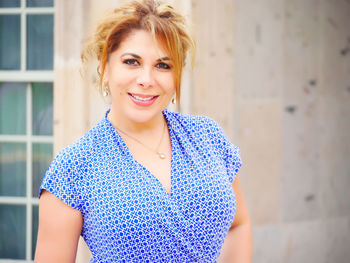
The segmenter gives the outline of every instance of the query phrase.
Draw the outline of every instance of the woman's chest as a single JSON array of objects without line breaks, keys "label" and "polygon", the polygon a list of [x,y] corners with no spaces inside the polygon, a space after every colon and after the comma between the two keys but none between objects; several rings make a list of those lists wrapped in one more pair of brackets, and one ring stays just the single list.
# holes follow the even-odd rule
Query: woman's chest
[{"label": "woman's chest", "polygon": [[142,166],[118,165],[113,166],[106,164],[107,167],[100,169],[90,176],[91,180],[86,187],[86,198],[84,209],[85,222],[90,222],[95,225],[105,226],[109,229],[119,232],[127,231],[131,228],[144,230],[146,226],[160,227],[165,224],[167,229],[176,227],[175,221],[199,227],[200,222],[208,220],[212,223],[223,224],[222,215],[226,216],[225,224],[229,224],[233,218],[235,210],[235,199],[232,187],[228,182],[224,164],[218,159],[213,156],[196,155],[192,153],[191,156],[183,155],[173,156],[171,176],[171,195],[167,192],[162,183],[152,173]]}]

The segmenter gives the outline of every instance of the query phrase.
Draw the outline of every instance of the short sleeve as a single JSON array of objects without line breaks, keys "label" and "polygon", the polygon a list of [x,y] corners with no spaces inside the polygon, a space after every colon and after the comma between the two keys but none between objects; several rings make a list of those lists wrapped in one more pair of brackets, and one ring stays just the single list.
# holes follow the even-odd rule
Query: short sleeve
[{"label": "short sleeve", "polygon": [[228,176],[229,180],[231,184],[233,183],[237,173],[241,167],[242,166],[242,162],[240,154],[240,149],[237,145],[233,145],[229,140],[226,148],[225,146],[224,158]]},{"label": "short sleeve", "polygon": [[45,175],[39,190],[39,199],[41,194],[44,189],[53,194],[65,203],[75,209],[81,210],[82,197],[80,183],[82,176],[79,170],[79,161],[75,157],[72,151],[71,151],[66,148],[57,155],[49,167]]},{"label": "short sleeve", "polygon": [[227,136],[222,128],[218,123],[213,120],[208,118],[208,123],[209,127],[207,131],[209,132],[210,140],[212,140],[216,148],[218,153],[220,154],[224,161],[227,172],[228,178],[231,184],[233,183],[237,173],[242,166],[242,162],[240,152],[240,148],[232,143]]}]

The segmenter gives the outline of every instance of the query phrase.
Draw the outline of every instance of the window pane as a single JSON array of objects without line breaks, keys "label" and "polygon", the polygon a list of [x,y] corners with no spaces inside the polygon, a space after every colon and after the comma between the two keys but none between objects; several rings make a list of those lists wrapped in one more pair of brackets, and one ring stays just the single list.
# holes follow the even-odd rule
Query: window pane
[{"label": "window pane", "polygon": [[27,15],[27,69],[32,70],[53,70],[53,15]]},{"label": "window pane", "polygon": [[13,134],[17,135],[26,133],[26,83],[0,83],[0,134]]},{"label": "window pane", "polygon": [[53,151],[53,147],[52,144],[42,144],[37,143],[33,144],[33,180],[32,189],[33,197],[38,197],[38,193],[40,185],[45,173],[48,168],[50,163],[52,160]]},{"label": "window pane", "polygon": [[37,205],[35,205],[33,206],[32,215],[32,260],[34,260],[35,251],[37,238],[38,226],[38,214],[39,210]]},{"label": "window pane", "polygon": [[26,196],[26,147],[25,143],[0,143],[0,196]]},{"label": "window pane", "polygon": [[53,92],[52,83],[32,83],[33,105],[33,124],[32,122],[33,130],[33,135],[53,135]]},{"label": "window pane", "polygon": [[27,0],[27,2],[26,6],[29,7],[53,7],[53,0]]},{"label": "window pane", "polygon": [[0,252],[0,258],[15,259],[25,259],[25,252],[26,230],[26,209],[25,205],[0,205]]},{"label": "window pane", "polygon": [[20,7],[20,0],[0,0],[0,7]]},{"label": "window pane", "polygon": [[20,15],[0,15],[0,70],[11,70],[20,69]]}]

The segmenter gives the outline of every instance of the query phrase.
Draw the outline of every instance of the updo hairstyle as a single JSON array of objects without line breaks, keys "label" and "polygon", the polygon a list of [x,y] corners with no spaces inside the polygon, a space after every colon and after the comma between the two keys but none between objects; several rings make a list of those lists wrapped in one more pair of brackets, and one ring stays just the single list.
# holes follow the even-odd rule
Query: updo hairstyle
[{"label": "updo hairstyle", "polygon": [[92,58],[97,58],[99,62],[98,70],[99,78],[99,86],[102,87],[105,68],[111,53],[117,49],[122,41],[134,30],[145,30],[151,33],[156,43],[161,43],[171,59],[173,64],[176,95],[177,102],[180,102],[180,91],[182,71],[184,66],[187,52],[191,50],[192,60],[193,64],[195,49],[195,44],[188,31],[184,16],[179,13],[171,6],[154,0],[140,0],[138,1],[133,1],[118,8],[106,15],[97,27],[94,33],[87,42],[81,54],[82,63],[85,64]]}]

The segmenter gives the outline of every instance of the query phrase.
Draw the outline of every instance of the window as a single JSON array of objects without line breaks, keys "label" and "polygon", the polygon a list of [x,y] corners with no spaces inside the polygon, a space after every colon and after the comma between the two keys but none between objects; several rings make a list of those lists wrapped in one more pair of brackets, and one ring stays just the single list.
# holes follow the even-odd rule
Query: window
[{"label": "window", "polygon": [[0,0],[0,262],[33,262],[38,224],[38,190],[45,172],[52,158],[53,150],[53,42],[54,5],[53,0]]}]

